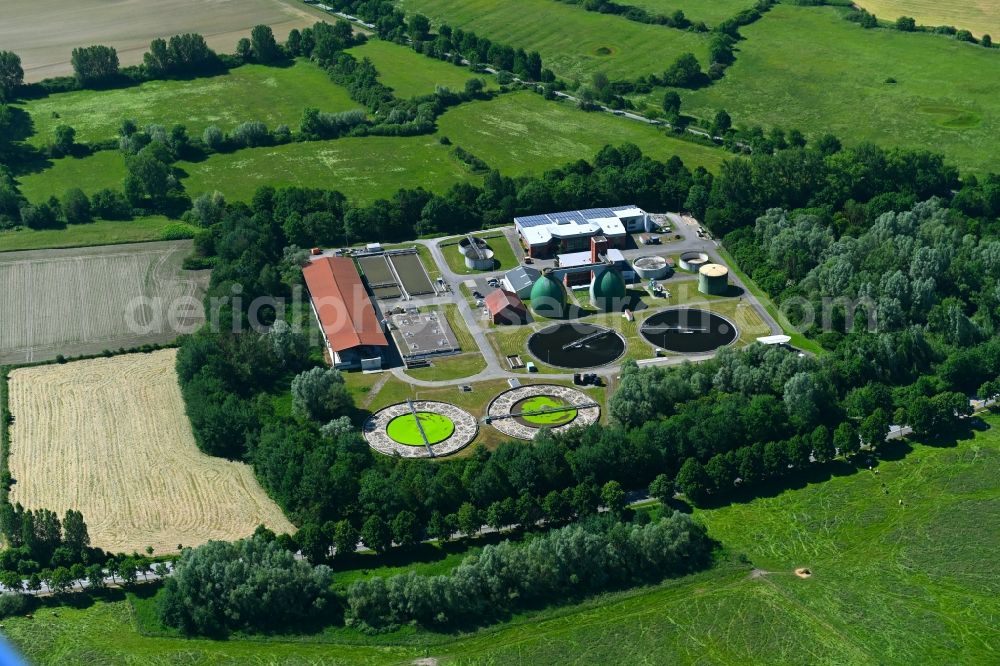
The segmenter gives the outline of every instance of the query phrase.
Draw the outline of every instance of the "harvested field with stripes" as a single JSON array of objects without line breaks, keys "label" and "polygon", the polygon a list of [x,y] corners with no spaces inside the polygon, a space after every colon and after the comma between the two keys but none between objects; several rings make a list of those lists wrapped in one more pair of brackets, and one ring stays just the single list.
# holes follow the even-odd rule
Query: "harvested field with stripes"
[{"label": "harvested field with stripes", "polygon": [[18,363],[50,359],[60,354],[70,356],[171,341],[180,333],[189,332],[204,320],[200,301],[208,272],[183,272],[180,265],[191,246],[189,241],[181,241],[67,250],[0,253],[0,363]]},{"label": "harvested field with stripes", "polygon": [[257,482],[249,466],[206,455],[197,449],[185,411],[174,368],[176,350],[164,350],[146,354],[135,354],[14,370],[10,376],[9,406],[14,418],[9,466],[15,480],[10,499],[29,508],[49,508],[62,514],[70,507],[84,512],[93,545],[115,552],[130,552],[152,546],[157,553],[176,552],[177,545],[194,546],[212,539],[231,540],[247,536],[261,523],[280,533],[295,530]]}]

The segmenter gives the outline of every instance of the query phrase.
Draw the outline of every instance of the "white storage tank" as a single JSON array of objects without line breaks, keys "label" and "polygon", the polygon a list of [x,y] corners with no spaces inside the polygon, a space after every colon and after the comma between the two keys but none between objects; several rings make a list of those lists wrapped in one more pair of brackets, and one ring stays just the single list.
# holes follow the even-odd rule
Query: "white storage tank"
[{"label": "white storage tank", "polygon": [[495,266],[494,256],[494,252],[484,240],[473,236],[468,236],[460,241],[458,246],[460,251],[464,258],[465,264],[469,269],[475,270],[486,271],[493,270]]},{"label": "white storage tank", "polygon": [[656,256],[649,256],[638,259],[633,262],[633,268],[638,276],[642,279],[661,279],[667,276],[670,270],[667,261],[664,257]]}]

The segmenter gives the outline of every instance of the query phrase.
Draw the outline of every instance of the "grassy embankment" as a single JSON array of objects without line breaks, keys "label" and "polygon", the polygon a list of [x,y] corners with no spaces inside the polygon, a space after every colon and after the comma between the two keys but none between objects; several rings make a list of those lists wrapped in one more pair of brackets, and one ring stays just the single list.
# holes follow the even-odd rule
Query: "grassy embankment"
[{"label": "grassy embankment", "polygon": [[[138,218],[128,221],[114,221],[98,220],[88,224],[76,225],[69,225],[63,228],[38,230],[24,228],[13,231],[0,231],[0,252],[38,249],[82,247],[173,239],[173,232],[184,230],[191,236],[196,229],[185,224],[162,216],[156,215]],[[168,234],[172,238],[165,238]]]}]

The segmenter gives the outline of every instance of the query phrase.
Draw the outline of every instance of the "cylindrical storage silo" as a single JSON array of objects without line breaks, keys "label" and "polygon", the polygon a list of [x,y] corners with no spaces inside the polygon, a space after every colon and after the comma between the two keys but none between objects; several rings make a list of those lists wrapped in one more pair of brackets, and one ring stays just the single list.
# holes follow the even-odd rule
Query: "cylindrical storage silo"
[{"label": "cylindrical storage silo", "polygon": [[487,243],[481,239],[474,237],[468,237],[459,241],[459,250],[463,256],[466,267],[473,270],[488,271],[495,268],[494,253]]},{"label": "cylindrical storage silo", "polygon": [[706,264],[699,269],[699,291],[705,294],[712,295],[723,296],[728,293],[729,285],[728,279],[729,271],[725,266],[718,264]]},{"label": "cylindrical storage silo", "polygon": [[694,251],[690,251],[681,254],[679,258],[681,269],[689,271],[698,271],[700,267],[708,263],[708,256],[706,253]]},{"label": "cylindrical storage silo", "polygon": [[665,277],[669,274],[669,270],[667,262],[665,258],[658,256],[651,256],[638,259],[633,263],[633,268],[640,279],[661,279]]}]

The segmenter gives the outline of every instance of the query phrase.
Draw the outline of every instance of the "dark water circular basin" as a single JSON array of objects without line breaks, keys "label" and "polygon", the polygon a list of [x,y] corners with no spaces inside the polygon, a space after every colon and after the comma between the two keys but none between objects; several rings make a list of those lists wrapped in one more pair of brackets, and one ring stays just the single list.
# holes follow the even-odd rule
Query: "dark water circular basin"
[{"label": "dark water circular basin", "polygon": [[671,351],[682,353],[700,353],[709,352],[731,343],[737,338],[738,332],[734,324],[720,315],[704,310],[688,308],[680,308],[657,313],[647,318],[640,329],[641,335],[653,345]]},{"label": "dark water circular basin", "polygon": [[528,340],[528,349],[536,358],[545,364],[568,369],[585,369],[605,365],[614,361],[624,354],[626,347],[624,339],[614,330],[592,324],[574,323],[564,323],[550,326],[532,335]]}]

